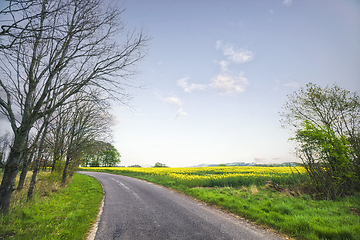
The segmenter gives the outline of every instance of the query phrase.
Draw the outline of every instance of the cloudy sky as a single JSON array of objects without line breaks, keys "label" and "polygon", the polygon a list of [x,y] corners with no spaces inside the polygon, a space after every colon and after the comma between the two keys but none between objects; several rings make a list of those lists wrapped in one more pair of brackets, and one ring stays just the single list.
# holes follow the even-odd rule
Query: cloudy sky
[{"label": "cloudy sky", "polygon": [[360,93],[360,2],[356,0],[262,0],[243,1],[235,0],[125,0],[123,18],[129,28],[145,28],[148,35],[152,37],[147,56],[138,66],[139,72],[136,81],[147,83],[145,88],[134,92],[135,96],[131,103],[133,109],[117,106],[114,110],[118,124],[115,126],[114,144],[122,155],[122,165],[126,166],[136,164],[147,166],[160,162],[173,167],[180,166],[191,166],[203,163],[253,162],[262,163],[278,163],[296,160],[291,153],[294,146],[287,141],[291,134],[280,127],[279,115],[288,95],[311,82],[323,86],[336,84],[346,89]]},{"label": "cloudy sky", "polygon": [[115,108],[118,122],[115,132],[115,145],[122,154],[122,165],[138,164],[143,165],[154,165],[157,161],[171,166],[189,166],[205,163],[223,163],[240,161],[261,163],[295,161],[291,153],[294,147],[287,141],[291,134],[280,127],[279,114],[288,95],[311,82],[323,86],[336,84],[348,90],[360,92],[360,1],[350,0],[266,0],[262,1],[214,0],[159,0],[155,1],[141,0],[127,0],[125,4],[124,19],[130,27],[145,27],[152,38],[147,57],[139,66],[141,73],[136,79],[148,83],[147,88],[137,92],[131,104],[138,110],[132,111],[125,108]]}]

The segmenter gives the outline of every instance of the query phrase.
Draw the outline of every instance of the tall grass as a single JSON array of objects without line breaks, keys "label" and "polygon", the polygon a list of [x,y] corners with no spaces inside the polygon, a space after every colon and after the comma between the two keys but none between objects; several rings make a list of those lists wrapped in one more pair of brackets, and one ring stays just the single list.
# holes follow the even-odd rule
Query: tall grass
[{"label": "tall grass", "polygon": [[303,195],[298,197],[294,197],[285,192],[280,192],[270,189],[265,186],[253,186],[238,188],[238,189],[229,187],[221,188],[191,188],[184,190],[187,194],[211,204],[219,206],[228,211],[237,214],[258,224],[264,225],[297,239],[339,239],[351,239],[355,240],[360,239],[360,218],[358,210],[360,209],[360,193],[352,197],[348,197],[334,201],[316,200],[312,199],[307,195]]},{"label": "tall grass", "polygon": [[23,191],[14,193],[10,210],[8,214],[0,216],[0,239],[84,239],[87,235],[91,225],[96,219],[103,192],[101,185],[98,181],[86,175],[79,174],[75,174],[73,180],[69,183],[67,187],[62,187],[55,182],[54,175],[42,173],[39,177],[38,184],[32,200],[28,202],[26,200],[26,185]]}]

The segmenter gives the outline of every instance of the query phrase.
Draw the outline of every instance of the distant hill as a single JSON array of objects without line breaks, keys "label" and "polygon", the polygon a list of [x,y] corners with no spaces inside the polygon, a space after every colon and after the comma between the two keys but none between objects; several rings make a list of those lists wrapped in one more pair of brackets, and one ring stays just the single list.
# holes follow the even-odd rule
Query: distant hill
[{"label": "distant hill", "polygon": [[202,164],[194,166],[191,167],[209,167],[226,166],[254,166],[271,167],[276,167],[293,166],[298,166],[299,164],[300,163],[292,162],[286,162],[279,164],[275,163],[263,164],[259,164],[252,162],[253,163],[239,162],[235,162],[231,163],[213,164]]}]

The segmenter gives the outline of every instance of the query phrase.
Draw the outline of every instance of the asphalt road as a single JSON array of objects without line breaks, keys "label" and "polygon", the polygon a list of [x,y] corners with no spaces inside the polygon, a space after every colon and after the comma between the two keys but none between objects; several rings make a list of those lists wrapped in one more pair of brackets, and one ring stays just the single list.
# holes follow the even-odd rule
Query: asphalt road
[{"label": "asphalt road", "polygon": [[191,240],[202,239],[208,240],[215,239],[240,239],[245,240],[256,239],[267,240],[284,239],[268,231],[248,223],[241,219],[204,204],[189,197],[158,185],[132,178],[123,176],[104,173],[90,172],[79,172],[92,176],[101,182],[105,193],[105,200],[98,227],[95,238],[96,240],[125,239],[136,240],[187,239]]}]

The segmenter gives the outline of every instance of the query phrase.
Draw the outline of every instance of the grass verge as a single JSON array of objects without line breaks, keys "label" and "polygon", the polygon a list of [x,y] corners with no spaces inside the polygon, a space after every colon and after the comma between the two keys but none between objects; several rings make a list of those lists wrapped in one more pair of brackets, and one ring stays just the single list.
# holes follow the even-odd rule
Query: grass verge
[{"label": "grass verge", "polygon": [[[163,176],[135,172],[132,174],[130,170],[122,173],[106,169],[103,171],[118,174],[134,177],[152,182],[175,189],[210,204],[218,206],[225,210],[236,214],[250,220],[256,224],[269,227],[296,239],[316,240],[320,239],[343,240],[347,239],[352,240],[360,240],[360,194],[353,196],[339,199],[335,201],[315,200],[304,194],[296,196],[292,196],[290,191],[286,191],[285,187],[282,191],[278,191],[265,185],[256,185],[233,187],[190,187]],[[102,171],[100,168],[95,171]]]},{"label": "grass verge", "polygon": [[214,205],[219,206],[225,210],[237,214],[258,224],[270,227],[280,232],[288,235],[297,239],[336,239],[340,240],[347,239],[360,239],[360,218],[358,210],[360,207],[360,193],[352,197],[348,197],[334,201],[316,200],[310,199],[306,194],[299,197],[292,197],[285,193],[270,189],[265,186],[258,187],[253,185],[249,187],[235,188],[228,187],[220,188],[196,188],[184,189],[184,192],[196,198]]},{"label": "grass verge", "polygon": [[96,180],[90,176],[79,174],[75,174],[72,180],[67,187],[61,187],[53,182],[52,176],[42,173],[39,177],[37,189],[32,200],[26,203],[26,185],[24,190],[13,194],[11,208],[8,214],[0,216],[0,239],[85,239],[88,233],[91,224],[95,222],[100,204],[103,196],[103,192],[101,184]]}]

